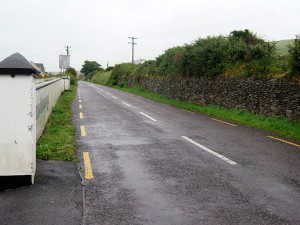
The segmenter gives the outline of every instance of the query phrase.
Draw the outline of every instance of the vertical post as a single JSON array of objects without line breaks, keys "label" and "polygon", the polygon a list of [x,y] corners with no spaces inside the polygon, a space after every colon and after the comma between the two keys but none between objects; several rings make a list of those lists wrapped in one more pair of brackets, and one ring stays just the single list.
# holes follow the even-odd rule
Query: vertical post
[{"label": "vertical post", "polygon": [[127,43],[132,45],[132,64],[134,64],[134,45],[138,44],[134,42],[134,40],[138,38],[135,37],[127,37],[130,38],[132,41]]},{"label": "vertical post", "polygon": [[33,184],[36,167],[36,82],[34,74],[38,73],[36,70],[20,53],[16,53],[0,62],[0,92],[1,104],[6,105],[1,110],[0,124],[2,132],[0,136],[0,177],[17,176],[30,177]]}]

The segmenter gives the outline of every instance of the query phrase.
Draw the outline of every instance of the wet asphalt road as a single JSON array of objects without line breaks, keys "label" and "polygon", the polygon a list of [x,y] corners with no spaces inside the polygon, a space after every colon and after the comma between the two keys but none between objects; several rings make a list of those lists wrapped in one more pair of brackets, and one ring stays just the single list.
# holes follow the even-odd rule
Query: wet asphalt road
[{"label": "wet asphalt road", "polygon": [[[110,88],[85,82],[79,82],[80,104],[77,98],[73,108],[76,129],[78,153],[81,160],[81,172],[84,177],[82,151],[89,152],[94,179],[84,180],[84,224],[131,224],[176,224],[180,225],[193,224],[300,224],[300,148],[266,137],[271,134],[242,126],[231,126],[211,119],[210,117],[185,111]],[[85,128],[86,136],[82,137],[79,128],[82,124]],[[78,118],[81,111],[84,119]],[[217,155],[210,150],[222,155]]]}]

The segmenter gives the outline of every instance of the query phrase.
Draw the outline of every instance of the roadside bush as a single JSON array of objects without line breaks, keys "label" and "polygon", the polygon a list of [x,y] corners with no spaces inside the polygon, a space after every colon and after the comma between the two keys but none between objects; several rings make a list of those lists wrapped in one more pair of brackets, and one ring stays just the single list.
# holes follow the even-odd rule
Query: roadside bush
[{"label": "roadside bush", "polygon": [[70,76],[70,84],[73,85],[77,85],[77,79],[72,73]]},{"label": "roadside bush", "polygon": [[157,75],[176,75],[181,74],[185,71],[183,71],[183,66],[182,64],[185,51],[185,47],[178,47],[180,46],[172,48],[166,50],[164,54],[157,57],[156,60],[156,67],[157,65],[156,71]]},{"label": "roadside bush", "polygon": [[223,73],[225,68],[226,68],[228,47],[228,40],[222,36],[216,37],[209,37],[205,39],[199,39],[190,45],[186,45],[182,63],[180,64],[184,67],[180,70],[184,71],[182,75],[188,76],[201,77],[199,76],[214,77]]},{"label": "roadside bush", "polygon": [[232,70],[234,68],[243,68],[243,71],[239,71],[240,76],[263,76],[268,73],[274,68],[275,58],[275,45],[265,41],[253,33],[248,30],[232,31],[228,37],[222,35],[213,37],[201,38],[193,42],[193,43],[168,49],[165,53],[156,58],[156,75],[179,75],[189,77],[198,77],[202,76],[211,77],[215,77],[221,75],[226,74],[228,69]]},{"label": "roadside bush", "polygon": [[295,40],[294,40],[293,44],[289,46],[289,65],[291,70],[291,74],[298,77],[300,76],[300,35],[297,35]]},{"label": "roadside bush", "polygon": [[125,64],[120,64],[116,65],[111,74],[109,82],[111,85],[115,85],[126,86],[127,84],[127,79],[129,75],[134,75],[135,72],[137,68],[137,65],[129,63],[123,63]]},{"label": "roadside bush", "polygon": [[247,30],[237,30],[233,31],[227,36],[220,35],[218,36],[210,36],[206,38],[200,38],[189,44],[183,46],[179,46],[168,49],[163,54],[158,56],[155,60],[147,61],[143,64],[137,65],[126,63],[115,66],[110,77],[110,84],[127,86],[128,78],[129,74],[137,83],[142,76],[172,76],[177,79],[180,77],[202,77],[216,78],[220,76],[241,77],[248,77],[252,76],[259,77],[268,77],[272,76],[279,77],[286,76],[290,70],[292,75],[300,74],[300,36],[298,35],[293,45],[289,47],[289,57],[280,55],[276,52],[276,46],[274,42],[269,42],[259,37],[254,33],[246,29]]},{"label": "roadside bush", "polygon": [[74,75],[76,77],[77,76],[77,72],[74,68],[70,67],[66,70],[66,72],[65,73]]}]

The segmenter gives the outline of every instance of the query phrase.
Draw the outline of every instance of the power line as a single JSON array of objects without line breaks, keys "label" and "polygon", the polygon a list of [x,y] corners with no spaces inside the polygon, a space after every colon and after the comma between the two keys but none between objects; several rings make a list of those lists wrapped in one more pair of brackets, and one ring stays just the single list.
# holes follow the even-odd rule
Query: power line
[{"label": "power line", "polygon": [[134,64],[134,45],[138,44],[134,42],[134,40],[138,38],[135,37],[127,37],[130,38],[132,41],[127,43],[132,45],[132,64]]}]

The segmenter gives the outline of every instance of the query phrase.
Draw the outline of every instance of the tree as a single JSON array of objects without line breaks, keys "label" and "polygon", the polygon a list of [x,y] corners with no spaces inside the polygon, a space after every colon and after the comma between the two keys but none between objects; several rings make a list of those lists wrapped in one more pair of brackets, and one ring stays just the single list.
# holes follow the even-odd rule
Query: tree
[{"label": "tree", "polygon": [[85,62],[84,60],[84,65],[83,65],[81,70],[79,71],[82,73],[86,75],[87,75],[92,72],[95,71],[103,71],[103,69],[101,65],[95,61],[90,61],[86,60]]},{"label": "tree", "polygon": [[77,72],[74,68],[70,67],[66,70],[65,74],[66,73],[71,74],[75,76],[76,77],[77,76]]},{"label": "tree", "polygon": [[71,67],[69,67],[65,72],[66,74],[70,76],[70,84],[75,85],[77,84],[77,73],[75,69]]}]

